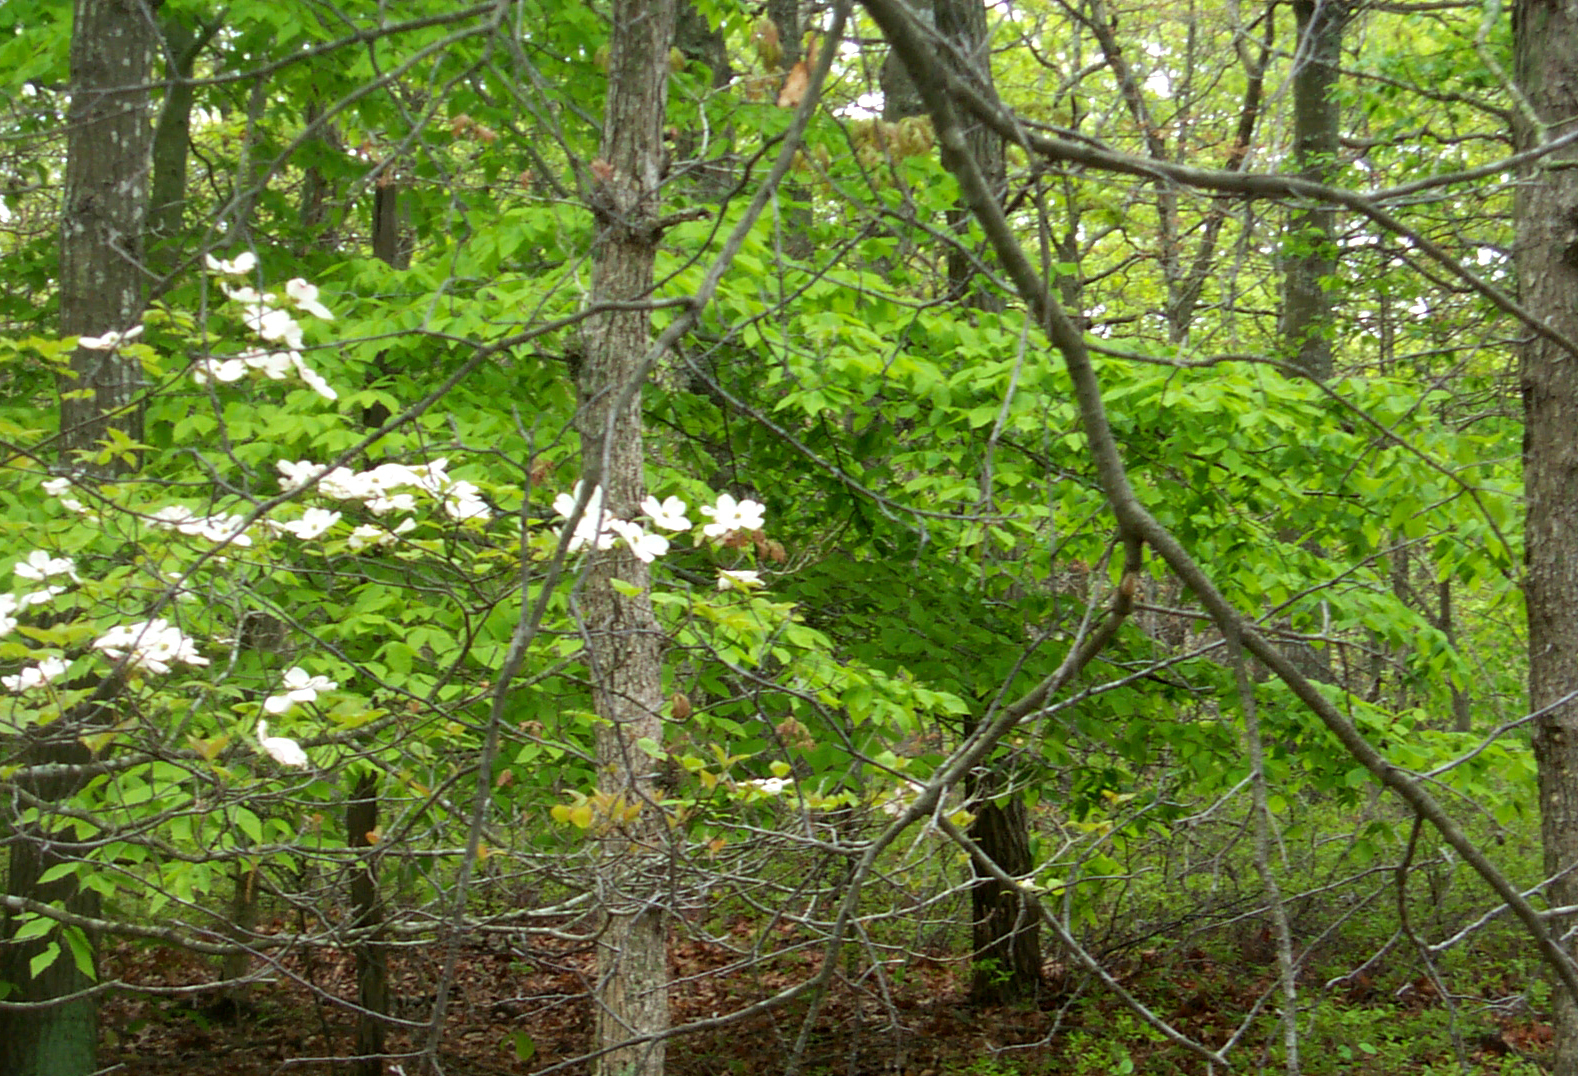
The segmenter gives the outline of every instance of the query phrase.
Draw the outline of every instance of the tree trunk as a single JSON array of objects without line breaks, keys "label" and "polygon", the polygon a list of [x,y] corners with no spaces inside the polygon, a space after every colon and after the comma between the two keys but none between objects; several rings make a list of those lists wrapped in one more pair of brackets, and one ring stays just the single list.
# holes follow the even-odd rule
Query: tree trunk
[{"label": "tree trunk", "polygon": [[[1578,477],[1578,441],[1571,432],[1578,424],[1578,358],[1550,340],[1530,333],[1521,355],[1525,422],[1524,462],[1526,493],[1526,603],[1529,643],[1529,706],[1543,710],[1578,687]],[[1534,316],[1570,338],[1578,334],[1578,169],[1578,152],[1569,146],[1525,169],[1516,187],[1516,265],[1522,303]],[[1530,148],[1552,134],[1565,133],[1578,109],[1578,5],[1550,0],[1519,0],[1513,11],[1517,82],[1540,124],[1561,124],[1553,131],[1536,130],[1519,111],[1518,148]],[[1536,723],[1534,742],[1539,781],[1547,904],[1570,908],[1578,898],[1578,790],[1578,704],[1570,702],[1547,711]],[[1553,986],[1554,1072],[1561,1076],[1578,1074],[1578,1002],[1558,984]],[[1549,925],[1572,951],[1571,915]]]},{"label": "tree trunk", "polygon": [[[150,5],[138,0],[76,0],[71,48],[72,93],[67,118],[67,152],[61,232],[61,333],[96,336],[128,330],[140,320],[145,300],[142,242],[146,223],[152,140],[149,81],[157,34]],[[112,428],[139,442],[142,434],[141,408],[135,402],[141,379],[139,363],[123,358],[118,351],[78,348],[71,361],[72,377],[61,378],[61,452],[69,460],[75,452],[95,448]],[[96,468],[103,472],[131,466],[125,458]]]},{"label": "tree trunk", "polygon": [[[879,83],[883,96],[883,121],[896,122],[908,117],[927,114],[925,105],[916,86],[900,56],[891,49],[879,72]],[[910,5],[917,18],[927,25],[934,25],[935,21],[932,3],[927,0],[917,0]]]},{"label": "tree trunk", "polygon": [[[1027,908],[1019,892],[985,873],[972,862],[975,878],[971,890],[972,920],[972,976],[970,999],[976,1005],[1004,1004],[1034,996],[1041,983],[1040,917],[1034,910]],[[1012,876],[1025,876],[1034,866],[1029,843],[1028,813],[1023,799],[1015,792],[1001,806],[987,799],[971,804],[975,815],[967,833],[996,865]],[[988,796],[1003,785],[1002,776],[996,773],[971,782],[971,800]]]},{"label": "tree trunk", "polygon": [[[356,930],[374,932],[355,944],[359,1008],[354,1052],[360,1058],[351,1070],[361,1076],[380,1076],[384,1071],[385,1024],[382,1018],[388,1011],[387,947],[376,934],[383,921],[383,910],[379,897],[375,853],[369,851],[352,867],[351,896],[352,927]],[[347,845],[353,849],[371,849],[377,844],[378,808],[378,775],[370,769],[359,776],[346,810]]]},{"label": "tree trunk", "polygon": [[[786,207],[780,226],[780,242],[787,257],[803,261],[809,260],[815,252],[812,206],[813,194],[807,186],[787,177],[779,187],[780,203]],[[767,0],[767,15],[777,29],[781,50],[780,67],[786,74],[801,60],[814,67],[815,57],[805,55],[802,47],[804,31],[800,0]]]},{"label": "tree trunk", "polygon": [[[972,862],[972,1003],[983,1005],[1006,1003],[1034,996],[1041,983],[1040,921],[1015,889],[1003,885]],[[1025,875],[1032,869],[1027,810],[1017,792],[1000,804],[993,800],[1008,783],[1010,766],[971,774],[966,791],[975,816],[967,832],[989,859],[1009,875]],[[986,9],[981,0],[935,0],[932,10],[936,28],[950,48],[942,49],[943,60],[962,76],[991,94],[990,45]],[[948,215],[958,241],[947,252],[949,296],[979,310],[1002,310],[1002,299],[977,283],[976,265],[965,244],[971,213],[963,204]],[[1001,203],[1006,185],[1006,161],[1003,140],[984,124],[972,119],[965,126],[966,144],[994,197]]]},{"label": "tree trunk", "polygon": [[[399,188],[392,171],[384,174],[376,185],[372,218],[372,245],[374,256],[392,268],[402,270],[409,267],[411,249],[402,225],[404,217]],[[373,429],[381,428],[392,416],[390,409],[381,402],[375,402],[363,409],[363,426]],[[376,355],[371,372],[373,381],[391,376],[392,371],[388,350],[382,350]]]},{"label": "tree trunk", "polygon": [[[330,200],[334,192],[333,186],[316,163],[309,163],[303,166],[299,216],[304,238],[303,253],[311,249],[332,250],[335,244],[334,230],[328,228]],[[320,151],[341,149],[333,125],[326,124],[318,128],[309,145]],[[314,98],[304,108],[304,122],[310,126],[318,123],[322,115],[322,106]],[[315,155],[308,153],[303,157],[311,162]],[[376,228],[377,211],[375,207],[374,218]]]},{"label": "tree trunk", "polygon": [[[1438,582],[1439,612],[1438,624],[1452,648],[1457,649],[1457,637],[1452,602],[1452,586],[1450,578]],[[1471,699],[1469,693],[1453,684],[1450,688],[1454,731],[1467,733],[1473,730]]]},{"label": "tree trunk", "polygon": [[[596,711],[602,721],[597,740],[598,790],[604,809],[598,883],[605,921],[597,943],[596,1024],[597,1072],[603,1076],[661,1076],[665,1058],[664,1042],[640,1040],[668,1029],[667,923],[661,895],[665,825],[656,806],[655,766],[636,743],[644,738],[661,743],[661,633],[650,604],[648,567],[621,545],[592,555],[580,600]],[[653,287],[669,55],[675,24],[675,0],[614,0],[606,108],[600,158],[592,164],[591,201],[597,227],[591,298],[594,303],[646,299]],[[641,402],[638,381],[651,336],[648,312],[622,309],[587,321],[584,336],[585,356],[577,374],[583,475],[603,488],[605,512],[627,519],[637,514],[644,487]]]},{"label": "tree trunk", "polygon": [[[943,53],[944,59],[964,77],[992,95],[993,81],[990,65],[990,44],[986,10],[983,0],[935,0],[933,10],[937,31],[953,49]],[[1003,300],[985,288],[984,283],[970,290],[978,275],[966,242],[972,215],[963,204],[949,213],[950,225],[958,241],[947,252],[949,291],[951,299],[967,301],[972,308],[994,311],[1003,310]],[[970,117],[965,120],[966,142],[993,196],[1001,203],[1006,186],[1006,159],[1001,137],[979,120]],[[983,244],[979,256],[986,257]]]},{"label": "tree trunk", "polygon": [[[157,35],[150,6],[137,0],[76,0],[71,45],[71,101],[67,115],[67,152],[60,246],[61,334],[97,336],[126,330],[139,321],[145,303],[141,246],[147,214],[151,145],[149,74]],[[141,413],[135,399],[141,370],[114,350],[76,349],[69,376],[61,378],[61,454],[73,463],[77,452],[94,448],[112,428],[137,441],[141,436]],[[0,1071],[9,1076],[76,1076],[96,1070],[97,1000],[86,998],[29,1012],[0,1012]],[[73,876],[42,884],[40,879],[52,866],[72,860],[70,833],[57,831],[46,811],[38,823],[11,827],[6,888],[11,895],[59,905],[82,915],[98,916],[98,894],[79,888]],[[0,933],[0,979],[11,985],[6,1001],[47,1001],[91,987],[59,932],[28,943],[10,942],[19,924],[8,911]],[[22,754],[23,764],[86,763],[90,756],[78,738],[84,726],[100,719],[99,706],[91,705],[30,733]],[[26,782],[19,788],[44,806],[70,797],[81,784],[76,778]],[[60,946],[60,956],[34,976],[31,961],[51,944]],[[90,467],[100,473],[129,467],[134,457]]]},{"label": "tree trunk", "polygon": [[[259,903],[258,898],[259,869],[255,864],[239,859],[234,866],[232,897],[228,927],[232,939],[239,945],[250,945],[255,939],[254,931],[257,924]],[[242,981],[251,971],[251,954],[243,950],[225,954],[221,962],[221,980],[227,984],[222,995],[238,1013],[245,1003],[248,985]]]},{"label": "tree trunk", "polygon": [[[1343,33],[1351,12],[1351,0],[1295,0],[1293,5],[1298,32],[1293,75],[1295,168],[1303,178],[1324,183],[1332,173],[1339,149],[1339,107],[1332,94],[1338,78]],[[1332,377],[1331,297],[1322,283],[1336,271],[1336,211],[1333,205],[1318,202],[1296,213],[1285,241],[1285,284],[1282,335],[1296,363],[1311,376],[1323,380]]]},{"label": "tree trunk", "polygon": [[[83,1076],[96,1070],[97,1002],[91,998],[29,1011],[0,1011],[0,1072],[8,1076]],[[36,824],[8,826],[8,893],[60,906],[74,913],[97,918],[100,904],[97,893],[79,888],[74,876],[40,884],[39,878],[52,867],[74,860],[71,831],[59,828],[47,814]],[[57,931],[32,941],[0,943],[0,980],[12,985],[5,1002],[41,1002],[87,989],[93,982],[79,971],[68,946]],[[86,764],[92,757],[78,739],[85,719],[79,713],[33,731],[19,761],[25,766],[45,764]],[[18,790],[46,805],[70,797],[82,784],[76,777],[24,781]],[[34,977],[30,962],[53,943],[61,950],[54,962]],[[6,912],[0,938],[10,939],[19,927],[18,916]]]},{"label": "tree trunk", "polygon": [[[197,57],[219,27],[218,19],[211,25],[200,25],[189,15],[165,10],[159,19],[166,84],[152,143],[152,173],[148,225],[149,238],[168,241],[180,234],[184,217],[188,168],[191,111],[194,100],[194,88],[188,80],[192,78]],[[172,257],[159,257],[159,264],[166,267],[178,260]]]}]

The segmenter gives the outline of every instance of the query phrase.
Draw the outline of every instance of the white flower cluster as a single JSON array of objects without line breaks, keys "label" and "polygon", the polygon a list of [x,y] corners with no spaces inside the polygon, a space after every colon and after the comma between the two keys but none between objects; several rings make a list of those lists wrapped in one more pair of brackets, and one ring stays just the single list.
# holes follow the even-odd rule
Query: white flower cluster
[{"label": "white flower cluster", "polygon": [[416,523],[414,518],[408,517],[399,524],[388,530],[369,524],[356,527],[347,538],[347,547],[353,551],[359,551],[369,548],[395,545],[399,536],[415,529]]},{"label": "white flower cluster", "polygon": [[46,657],[37,666],[25,668],[17,675],[0,677],[0,684],[10,691],[20,693],[43,687],[64,674],[68,667],[67,663],[59,657]]},{"label": "white flower cluster", "polygon": [[[623,539],[635,556],[647,563],[666,553],[670,544],[667,536],[647,531],[639,524],[614,517],[604,509],[602,486],[593,487],[584,510],[576,522],[568,547],[572,553],[585,548],[610,549],[617,539]],[[689,529],[690,524],[685,515],[685,504],[677,498],[671,496],[663,503],[649,496],[642,504],[642,508],[652,519],[655,525],[671,530]],[[572,493],[558,495],[553,504],[555,511],[566,520],[570,519],[583,488],[578,481]]]},{"label": "white flower cluster", "polygon": [[[437,500],[446,514],[457,521],[486,521],[493,516],[478,487],[469,481],[451,478],[446,472],[449,460],[441,458],[417,467],[388,462],[366,471],[355,472],[343,467],[329,470],[309,461],[280,461],[277,466],[283,491],[299,490],[316,479],[318,491],[333,499],[361,501],[374,515],[417,511],[417,491]],[[340,513],[321,509],[307,509],[300,521],[271,524],[300,538],[317,537],[340,519]],[[357,527],[348,538],[352,549],[393,543],[396,536],[415,528],[415,520],[409,517],[391,530],[369,525]]]},{"label": "white flower cluster", "polygon": [[269,525],[279,532],[288,533],[302,540],[311,540],[321,536],[340,520],[341,512],[314,507],[305,509],[301,518],[291,521],[269,521]]},{"label": "white flower cluster", "polygon": [[130,666],[158,674],[168,673],[174,662],[200,666],[209,665],[209,660],[197,652],[195,642],[162,618],[114,627],[99,637],[92,645],[114,660],[125,658]]},{"label": "white flower cluster", "polygon": [[39,590],[19,595],[8,594],[0,595],[0,635],[7,634],[17,626],[16,613],[30,606],[42,604],[64,592],[65,587],[52,585]]},{"label": "white flower cluster", "polygon": [[[221,280],[219,286],[230,299],[243,304],[242,321],[266,343],[283,345],[284,350],[250,349],[232,357],[199,359],[193,373],[196,383],[237,381],[253,370],[272,380],[282,380],[293,373],[305,384],[326,399],[337,400],[337,392],[323,377],[305,363],[300,353],[304,345],[302,329],[290,311],[274,304],[279,300],[274,293],[260,293],[250,286],[235,287]],[[333,320],[333,314],[319,301],[317,288],[300,277],[286,283],[285,296],[295,308],[325,320]],[[222,275],[243,276],[251,273],[257,265],[255,255],[245,252],[228,262],[208,255],[205,262],[210,270]]]},{"label": "white flower cluster", "polygon": [[338,688],[338,683],[321,676],[311,676],[301,667],[291,667],[283,676],[284,693],[267,697],[263,705],[264,710],[271,714],[284,714],[297,703],[309,703],[315,701],[319,692],[332,691]]},{"label": "white flower cluster", "polygon": [[741,569],[719,569],[718,574],[717,586],[720,591],[727,591],[733,589],[749,592],[765,585],[758,571]]},{"label": "white flower cluster", "polygon": [[[667,553],[671,542],[666,536],[646,530],[641,524],[612,516],[603,506],[603,489],[599,486],[593,489],[581,514],[576,521],[567,547],[572,553],[589,548],[605,550],[621,539],[637,558],[647,563]],[[737,503],[730,494],[720,495],[716,506],[703,506],[698,510],[715,521],[702,527],[705,537],[721,538],[737,530],[757,530],[763,525],[765,509],[760,503],[750,500]],[[640,503],[641,509],[656,527],[671,531],[689,530],[691,526],[685,502],[672,495],[660,502],[650,495]],[[761,585],[758,573],[751,571],[720,571],[719,589],[738,586],[744,589]],[[583,487],[578,481],[572,492],[557,495],[552,507],[560,517],[570,521]]]},{"label": "white flower cluster", "polygon": [[[14,566],[13,573],[16,579],[31,582],[43,582],[58,575],[77,579],[74,562],[69,557],[51,557],[46,551],[36,550]],[[0,593],[0,635],[7,635],[16,628],[18,623],[17,614],[28,607],[42,604],[65,592],[66,587],[52,584],[18,595]]]},{"label": "white flower cluster", "polygon": [[243,529],[244,517],[237,514],[213,516],[199,516],[185,506],[173,505],[155,511],[150,518],[154,525],[164,528],[173,529],[182,534],[201,537],[217,543],[229,542],[238,546],[252,546],[252,538]]},{"label": "white flower cluster", "polygon": [[[64,576],[79,581],[74,562],[70,557],[56,557],[43,550],[35,550],[12,567],[15,579],[32,583],[45,583],[43,587],[20,595],[0,593],[0,635],[8,634],[18,626],[17,614],[28,607],[42,604],[65,592],[65,586],[46,583],[50,579]],[[42,687],[66,672],[67,663],[59,657],[46,657],[38,665],[22,669],[18,674],[0,677],[0,684],[10,691],[19,693]]]},{"label": "white flower cluster", "polygon": [[79,500],[67,494],[72,486],[71,479],[64,477],[58,477],[41,482],[41,487],[45,493],[60,500],[61,505],[69,511],[76,513],[82,513],[87,511],[86,506]]}]

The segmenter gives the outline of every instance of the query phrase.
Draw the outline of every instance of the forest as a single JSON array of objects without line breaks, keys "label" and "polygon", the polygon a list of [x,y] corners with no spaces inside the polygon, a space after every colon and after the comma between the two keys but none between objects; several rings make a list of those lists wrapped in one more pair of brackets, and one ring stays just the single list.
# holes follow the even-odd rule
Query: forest
[{"label": "forest", "polygon": [[0,1076],[114,1074],[1033,1076],[1403,1073],[1578,1076],[1578,5],[1560,0],[115,0],[3,0],[0,43]]}]

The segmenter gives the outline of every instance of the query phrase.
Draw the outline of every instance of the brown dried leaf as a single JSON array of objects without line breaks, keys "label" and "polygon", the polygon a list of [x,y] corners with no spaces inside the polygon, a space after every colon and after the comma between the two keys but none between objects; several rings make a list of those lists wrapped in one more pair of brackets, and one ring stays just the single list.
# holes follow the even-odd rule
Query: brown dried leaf
[{"label": "brown dried leaf", "polygon": [[809,84],[809,70],[805,61],[802,60],[793,65],[785,79],[777,100],[778,108],[795,108],[801,103]]}]

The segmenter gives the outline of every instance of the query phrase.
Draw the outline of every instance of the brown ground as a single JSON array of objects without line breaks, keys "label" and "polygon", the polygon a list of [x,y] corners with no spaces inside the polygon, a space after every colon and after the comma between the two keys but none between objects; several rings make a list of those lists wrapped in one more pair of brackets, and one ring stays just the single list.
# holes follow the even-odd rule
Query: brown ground
[{"label": "brown ground", "polygon": [[[1169,1043],[1149,1040],[1111,994],[1048,965],[1048,987],[1036,1004],[981,1010],[967,1006],[965,968],[959,962],[914,958],[890,967],[886,992],[870,977],[840,981],[821,1008],[806,1047],[805,1076],[1064,1074],[1125,1071],[1096,1055],[1117,1033],[1137,1073],[1203,1073],[1204,1065]],[[354,1015],[329,999],[354,996],[350,956],[328,949],[287,959],[270,982],[254,983],[237,1006],[209,992],[181,997],[119,996],[102,1007],[101,1064],[124,1076],[241,1076],[348,1073],[353,1039]],[[585,1050],[590,1026],[587,953],[544,950],[513,952],[502,943],[463,947],[439,1057],[448,1076],[555,1072],[582,1076],[583,1064],[557,1066]],[[1175,954],[1140,952],[1115,972],[1163,1017],[1197,1040],[1220,1044],[1272,983],[1268,968],[1214,961],[1199,950]],[[737,1010],[813,974],[819,956],[801,951],[754,970],[719,973],[731,961],[722,949],[687,940],[677,944],[672,961],[675,1022],[698,1020]],[[712,1076],[783,1072],[807,1009],[796,1004],[670,1042],[670,1076]],[[153,985],[177,986],[213,980],[211,966],[182,952],[127,944],[105,954],[104,971],[111,977]],[[1527,1017],[1467,1040],[1471,1060],[1487,1072],[1545,1049],[1550,1033],[1543,1022]],[[406,949],[396,956],[392,975],[401,1017],[426,1020],[442,955],[431,949]],[[1342,1000],[1356,1007],[1391,1005],[1418,1010],[1440,1005],[1426,979],[1399,994],[1360,981]],[[389,1036],[390,1052],[410,1051],[426,1040],[421,1030],[398,1029]],[[1452,1047],[1438,1035],[1415,1062],[1453,1064]],[[1261,1057],[1259,1030],[1234,1053],[1252,1070]],[[415,1076],[419,1065],[406,1057],[405,1071]]]}]

